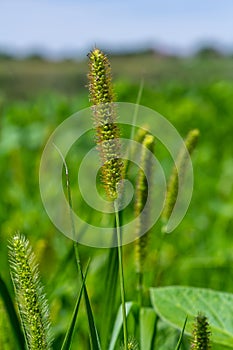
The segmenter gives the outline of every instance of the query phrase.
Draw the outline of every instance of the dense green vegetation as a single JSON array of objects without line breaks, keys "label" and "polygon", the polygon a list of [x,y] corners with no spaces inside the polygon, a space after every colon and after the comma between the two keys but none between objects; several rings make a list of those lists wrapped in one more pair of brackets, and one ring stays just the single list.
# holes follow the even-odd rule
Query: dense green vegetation
[{"label": "dense green vegetation", "polygon": [[[200,129],[200,141],[192,157],[194,170],[195,183],[192,201],[184,220],[172,234],[162,237],[159,223],[152,229],[146,263],[145,283],[147,287],[181,285],[210,288],[232,293],[233,263],[233,242],[232,238],[233,208],[233,137],[233,58],[212,58],[204,60],[200,58],[179,59],[145,55],[146,56],[113,57],[112,64],[118,101],[135,103],[141,79],[144,78],[144,87],[141,100],[141,104],[156,110],[168,119],[184,137],[191,128]],[[0,65],[0,159],[1,174],[0,229],[0,255],[1,277],[6,281],[11,293],[13,289],[10,279],[7,258],[7,249],[8,241],[14,232],[20,231],[30,240],[40,265],[40,269],[51,308],[53,330],[56,338],[55,347],[60,345],[69,322],[80,285],[72,252],[72,242],[59,233],[50,221],[41,203],[38,180],[38,173],[40,158],[47,139],[56,126],[73,113],[89,105],[86,84],[87,62],[57,62],[1,60]],[[104,298],[107,250],[90,248],[82,246],[80,250],[82,260],[85,264],[90,256],[91,262],[87,278],[87,285],[96,320],[98,326],[103,329],[102,311],[106,302]],[[134,273],[133,248],[129,245],[124,248],[124,259],[127,263],[125,274],[126,300],[135,300],[136,277]],[[174,349],[179,335],[177,331],[163,322],[159,321],[162,336],[157,339],[157,349]],[[79,317],[74,341],[82,349],[88,349],[87,322],[83,304]],[[156,148],[157,155],[168,177],[173,164],[165,150],[159,144]],[[70,170],[72,182],[72,193],[75,198],[75,167]],[[149,305],[149,295],[146,291],[146,304]],[[115,309],[119,307],[120,299],[116,301]],[[10,330],[9,322],[3,325]],[[166,333],[166,345],[162,342]],[[78,208],[78,197],[74,203]]]}]

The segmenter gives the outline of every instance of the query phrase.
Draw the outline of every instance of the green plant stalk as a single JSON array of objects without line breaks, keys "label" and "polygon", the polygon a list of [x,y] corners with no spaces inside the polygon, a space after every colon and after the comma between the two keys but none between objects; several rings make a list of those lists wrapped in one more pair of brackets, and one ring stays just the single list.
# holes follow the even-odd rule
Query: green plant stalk
[{"label": "green plant stalk", "polygon": [[[78,246],[78,244],[74,239],[74,247],[75,257],[79,273],[80,274],[83,285],[84,292],[85,302],[87,313],[90,333],[91,347],[93,350],[97,350],[100,349],[100,346],[94,320],[88,294],[86,287],[85,278],[83,274],[83,272],[80,258]],[[69,180],[69,176],[67,172],[67,183],[68,199],[70,207],[70,212],[72,227],[73,237],[75,237],[75,227],[73,218],[72,201],[71,193],[70,189]]]},{"label": "green plant stalk", "polygon": [[[132,125],[130,137],[130,140],[134,140],[137,141],[139,140],[135,140],[135,125],[137,124],[137,120],[139,108],[140,103],[144,86],[144,79],[142,79],[140,85],[139,90],[137,95],[136,104],[132,120]],[[129,150],[128,148],[126,159],[124,163],[125,168],[124,171],[127,175],[130,167],[130,163],[128,160],[128,159],[132,159],[134,154],[134,150],[133,147],[129,147]],[[146,131],[145,132],[146,134]]]},{"label": "green plant stalk", "polygon": [[[84,291],[85,302],[87,313],[89,325],[90,332],[91,348],[94,350],[100,349],[100,346],[94,320],[88,294],[86,287],[85,278],[83,274],[83,272],[80,258],[78,246],[78,243],[74,240],[74,249],[77,266],[80,274],[83,285]],[[72,234],[74,239],[75,239],[75,227],[74,223],[73,214],[72,200],[70,188],[69,175],[67,165],[66,168],[67,188],[68,196],[68,200],[70,208],[70,213],[72,229]]]},{"label": "green plant stalk", "polygon": [[136,101],[136,104],[133,116],[133,126],[131,130],[131,132],[130,139],[133,140],[135,135],[135,127],[137,120],[138,113],[139,109],[139,106],[141,99],[144,86],[144,79],[142,79],[140,83],[140,85]]},{"label": "green plant stalk", "polygon": [[59,148],[54,144],[54,146],[58,152],[62,159],[64,167],[65,167],[66,184],[68,200],[70,211],[70,215],[71,225],[72,235],[74,243],[74,248],[77,265],[81,276],[83,276],[81,263],[78,249],[78,245],[76,241],[75,240],[75,236],[76,234],[74,221],[73,214],[73,208],[71,192],[70,187],[70,183],[68,167],[64,157],[63,156]]},{"label": "green plant stalk", "polygon": [[137,281],[138,297],[138,302],[140,309],[143,305],[143,274],[142,272],[138,272],[137,275]]},{"label": "green plant stalk", "polygon": [[118,202],[114,201],[114,205],[116,221],[117,241],[118,245],[118,249],[119,267],[120,290],[121,292],[122,312],[123,322],[123,326],[124,346],[124,350],[127,350],[128,346],[128,339],[127,324],[127,320],[125,302],[125,296],[124,279],[123,266],[121,238],[120,225],[119,215],[117,203]]}]

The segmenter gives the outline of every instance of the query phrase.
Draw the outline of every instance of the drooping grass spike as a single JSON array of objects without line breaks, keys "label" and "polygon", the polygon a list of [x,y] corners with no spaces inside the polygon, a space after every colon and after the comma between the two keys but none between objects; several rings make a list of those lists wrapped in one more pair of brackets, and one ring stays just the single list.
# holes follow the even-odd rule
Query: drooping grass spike
[{"label": "drooping grass spike", "polygon": [[35,256],[30,245],[28,240],[22,235],[16,234],[9,243],[9,259],[11,276],[15,292],[17,305],[18,307],[27,346],[28,350],[47,350],[51,349],[51,339],[49,315],[48,304],[40,281],[38,268],[35,261]]},{"label": "drooping grass spike", "polygon": [[89,73],[88,75],[90,100],[93,106],[93,112],[96,131],[96,140],[102,164],[101,173],[102,181],[107,195],[109,199],[114,200],[118,197],[119,185],[123,177],[123,163],[120,157],[120,144],[119,139],[120,133],[119,128],[116,123],[117,116],[116,111],[116,106],[114,105],[115,97],[113,89],[110,64],[107,57],[103,52],[96,48],[89,53]]}]

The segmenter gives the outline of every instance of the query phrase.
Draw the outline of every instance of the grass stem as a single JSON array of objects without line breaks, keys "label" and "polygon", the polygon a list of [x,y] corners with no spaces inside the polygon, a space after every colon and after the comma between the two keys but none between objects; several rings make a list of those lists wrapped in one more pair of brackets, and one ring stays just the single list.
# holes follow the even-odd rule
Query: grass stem
[{"label": "grass stem", "polygon": [[116,221],[117,241],[118,245],[118,249],[119,267],[120,290],[121,292],[122,312],[123,320],[123,326],[124,346],[124,350],[127,350],[128,344],[128,343],[127,320],[125,302],[125,296],[124,279],[123,268],[122,249],[122,245],[120,226],[119,214],[118,209],[117,203],[118,202],[114,201],[114,205]]},{"label": "grass stem", "polygon": [[140,309],[143,305],[143,272],[138,272],[137,275],[138,283],[137,287],[138,291],[138,302]]}]

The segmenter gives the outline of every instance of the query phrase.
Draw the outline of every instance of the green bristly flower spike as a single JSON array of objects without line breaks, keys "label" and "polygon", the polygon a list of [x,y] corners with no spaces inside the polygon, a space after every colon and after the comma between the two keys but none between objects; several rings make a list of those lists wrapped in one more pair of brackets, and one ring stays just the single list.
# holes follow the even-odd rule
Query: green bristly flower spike
[{"label": "green bristly flower spike", "polygon": [[[143,287],[142,286],[142,274],[143,274],[146,251],[148,240],[148,232],[141,236],[142,231],[144,223],[148,223],[150,213],[146,210],[144,210],[143,214],[141,213],[146,203],[148,194],[148,183],[150,183],[151,176],[152,172],[152,161],[154,146],[155,141],[153,136],[147,133],[142,142],[143,147],[141,153],[141,167],[139,171],[138,176],[136,188],[135,201],[135,217],[138,217],[140,214],[140,219],[138,223],[136,236],[138,237],[135,242],[135,259],[136,271],[139,276],[139,288]],[[146,152],[147,148],[152,153]]]},{"label": "green bristly flower spike", "polygon": [[51,349],[50,325],[49,316],[48,305],[40,282],[38,269],[35,261],[35,257],[28,241],[23,235],[16,234],[11,241],[9,247],[9,258],[11,274],[16,296],[16,300],[22,324],[28,350],[47,350]]},{"label": "green bristly flower spike", "polygon": [[[162,221],[164,226],[162,230],[166,233],[166,225],[170,217],[176,202],[179,187],[178,178],[178,173],[181,179],[184,178],[187,164],[187,158],[186,154],[183,149],[182,149],[178,155],[177,161],[176,163],[178,167],[174,166],[168,183],[167,192],[165,203],[162,215]],[[188,151],[190,155],[191,155],[197,144],[199,137],[200,133],[198,129],[192,129],[188,134],[185,140],[185,144]]]},{"label": "green bristly flower spike", "polygon": [[191,348],[193,350],[209,350],[211,349],[210,344],[210,336],[211,332],[210,331],[208,322],[207,317],[199,313],[195,320],[195,322],[193,332],[193,338]]},{"label": "green bristly flower spike", "polygon": [[120,157],[119,129],[116,123],[116,106],[114,105],[115,97],[113,90],[110,64],[107,57],[103,52],[96,48],[89,53],[89,72],[88,76],[90,100],[93,105],[92,109],[93,109],[94,120],[96,131],[96,140],[102,164],[101,173],[102,180],[107,195],[110,200],[115,200],[118,196],[119,185],[123,177],[123,163]]}]

